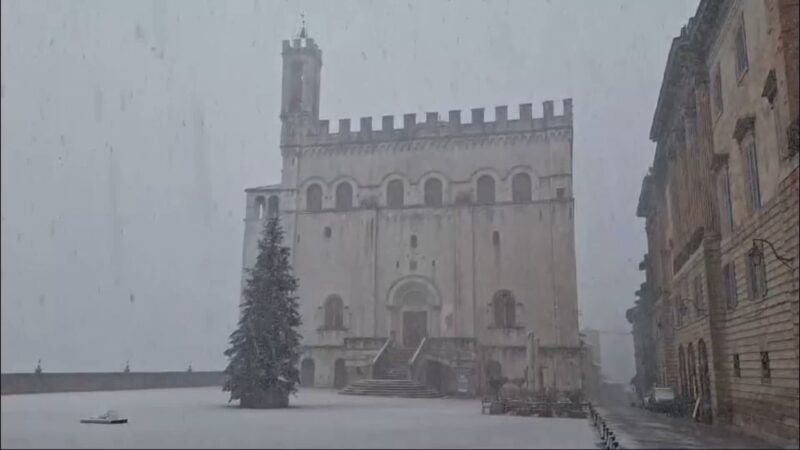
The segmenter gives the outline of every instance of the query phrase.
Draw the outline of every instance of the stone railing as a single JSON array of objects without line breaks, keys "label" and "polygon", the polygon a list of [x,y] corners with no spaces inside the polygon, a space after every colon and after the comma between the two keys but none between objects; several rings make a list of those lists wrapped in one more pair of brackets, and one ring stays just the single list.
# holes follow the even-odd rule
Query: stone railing
[{"label": "stone railing", "polygon": [[382,369],[382,366],[387,354],[388,354],[388,350],[391,346],[393,341],[392,342],[392,338],[386,339],[379,351],[373,359],[370,368],[371,378],[375,378],[379,374]]},{"label": "stone railing", "polygon": [[81,373],[8,373],[0,375],[2,387],[2,395],[20,394],[87,391],[151,389],[216,386],[222,386],[225,377],[222,372],[195,371],[191,372],[137,372]]},{"label": "stone railing", "polygon": [[430,338],[424,337],[418,346],[412,357],[409,362],[409,376],[411,379],[418,380],[420,379],[422,370],[424,369],[425,353],[426,349],[426,345],[429,341]]}]

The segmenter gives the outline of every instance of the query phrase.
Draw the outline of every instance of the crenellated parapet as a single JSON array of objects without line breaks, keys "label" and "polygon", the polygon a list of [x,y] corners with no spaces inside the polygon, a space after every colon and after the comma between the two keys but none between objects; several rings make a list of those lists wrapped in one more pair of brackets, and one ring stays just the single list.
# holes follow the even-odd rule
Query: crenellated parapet
[{"label": "crenellated parapet", "polygon": [[379,143],[444,137],[451,138],[538,132],[542,132],[553,129],[572,129],[572,99],[563,99],[563,114],[555,115],[553,101],[543,101],[542,115],[534,118],[531,104],[520,104],[518,118],[511,120],[508,116],[508,106],[495,106],[495,120],[490,122],[484,121],[484,108],[471,108],[469,123],[462,120],[462,110],[449,110],[447,120],[442,120],[438,112],[429,112],[425,114],[424,121],[418,122],[416,113],[403,114],[402,123],[396,126],[395,117],[390,115],[382,116],[379,130],[374,128],[372,117],[359,118],[359,131],[352,131],[352,119],[340,119],[337,133],[330,132],[330,120],[319,120],[316,128],[303,137],[303,147],[343,144]]}]

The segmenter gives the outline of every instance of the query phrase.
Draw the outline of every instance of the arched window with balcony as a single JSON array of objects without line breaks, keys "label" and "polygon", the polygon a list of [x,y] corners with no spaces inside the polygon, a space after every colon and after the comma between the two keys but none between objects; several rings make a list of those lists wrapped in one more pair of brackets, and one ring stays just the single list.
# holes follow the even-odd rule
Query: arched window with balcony
[{"label": "arched window with balcony", "polygon": [[324,323],[323,328],[330,330],[344,329],[343,316],[343,300],[337,295],[331,295],[326,300],[324,306]]},{"label": "arched window with balcony", "polygon": [[256,197],[254,204],[254,216],[258,219],[263,219],[264,217],[266,206],[266,201],[264,197],[260,195]]},{"label": "arched window with balcony", "polygon": [[390,181],[387,186],[387,206],[390,208],[402,208],[404,205],[404,186],[402,180],[396,179]]},{"label": "arched window with balcony", "polygon": [[516,326],[516,301],[512,293],[507,290],[501,290],[496,293],[493,298],[492,305],[494,321],[494,327],[501,328],[512,328]]},{"label": "arched window with balcony", "polygon": [[531,179],[530,175],[524,172],[515,174],[512,178],[512,201],[516,203],[526,202],[530,202],[532,198]]},{"label": "arched window with balcony", "polygon": [[345,181],[338,184],[335,194],[335,205],[336,209],[340,211],[347,210],[351,209],[353,204],[353,189],[350,183]]},{"label": "arched window with balcony", "polygon": [[306,193],[306,209],[310,211],[322,211],[322,187],[318,184],[314,183],[307,188]]},{"label": "arched window with balcony", "polygon": [[477,204],[491,204],[495,202],[495,181],[493,177],[489,175],[483,175],[478,178],[477,183]]},{"label": "arched window with balcony", "polygon": [[443,203],[443,189],[442,182],[437,178],[429,178],[424,185],[424,201],[426,206],[433,207],[440,207]]}]

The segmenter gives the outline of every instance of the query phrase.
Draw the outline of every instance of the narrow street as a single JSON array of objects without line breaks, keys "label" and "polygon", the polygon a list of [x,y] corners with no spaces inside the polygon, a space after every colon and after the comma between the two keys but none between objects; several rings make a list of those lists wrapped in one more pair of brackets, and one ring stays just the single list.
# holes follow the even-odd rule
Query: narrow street
[{"label": "narrow street", "polygon": [[728,430],[718,427],[695,422],[688,418],[676,418],[625,405],[614,404],[594,407],[606,421],[607,425],[614,433],[621,446],[626,449],[681,448],[691,449],[698,448],[759,449],[776,448],[775,446],[754,438],[735,434]]}]

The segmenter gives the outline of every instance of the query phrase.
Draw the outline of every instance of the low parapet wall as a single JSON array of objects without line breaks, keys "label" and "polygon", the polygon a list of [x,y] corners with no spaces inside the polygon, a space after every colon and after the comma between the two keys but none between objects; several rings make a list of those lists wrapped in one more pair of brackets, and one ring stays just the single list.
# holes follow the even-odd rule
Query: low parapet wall
[{"label": "low parapet wall", "polygon": [[117,390],[152,389],[189,387],[222,386],[225,375],[221,372],[209,372],[198,371],[194,372],[141,372],[119,373],[43,373],[39,374],[23,373],[0,374],[0,383],[2,387],[1,395],[62,392]]}]

